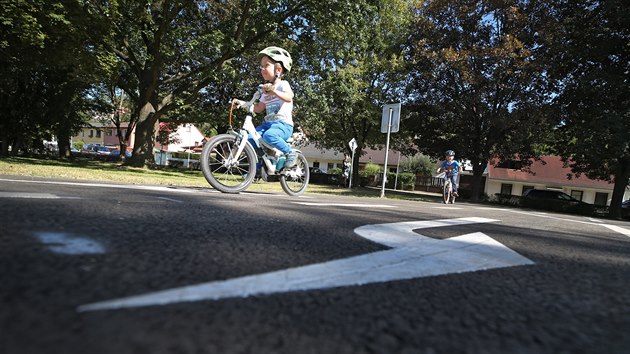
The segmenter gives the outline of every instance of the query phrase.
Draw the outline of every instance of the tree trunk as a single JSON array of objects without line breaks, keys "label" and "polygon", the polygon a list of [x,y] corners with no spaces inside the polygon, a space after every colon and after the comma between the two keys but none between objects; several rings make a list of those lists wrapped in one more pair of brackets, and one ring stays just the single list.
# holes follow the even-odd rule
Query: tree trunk
[{"label": "tree trunk", "polygon": [[621,217],[621,204],[623,201],[624,194],[629,182],[630,178],[630,159],[625,159],[621,161],[618,172],[615,176],[615,180],[614,185],[613,192],[609,209],[609,217],[617,219]]},{"label": "tree trunk", "polygon": [[68,130],[62,129],[58,129],[55,133],[57,137],[58,145],[58,153],[61,158],[65,158],[72,159],[73,157],[71,153],[70,138],[70,134]]},{"label": "tree trunk", "polygon": [[0,129],[1,133],[0,134],[0,156],[7,156],[8,154],[8,150],[9,144],[8,140],[9,138],[7,133],[6,135],[6,131],[4,126],[0,126],[3,129]]},{"label": "tree trunk", "polygon": [[139,117],[137,121],[135,132],[135,139],[132,156],[128,159],[125,160],[125,165],[137,167],[142,167],[152,163],[154,161],[153,156],[153,149],[158,122],[159,115],[155,114],[155,111],[152,105],[148,101],[142,105],[139,105],[140,109],[138,113]]},{"label": "tree trunk", "polygon": [[352,173],[350,177],[352,183],[351,183],[353,187],[356,187],[360,186],[359,169],[359,162],[362,151],[362,145],[359,145],[354,152],[354,156],[350,149],[348,149],[350,158],[355,157],[352,161]]},{"label": "tree trunk", "polygon": [[487,164],[485,160],[483,161],[471,161],[473,168],[473,176],[471,196],[471,202],[478,202],[480,199],[481,194],[482,196],[484,186],[482,186],[483,176],[483,172],[485,171]]},{"label": "tree trunk", "polygon": [[150,164],[153,159],[152,152],[153,152],[153,148],[155,132],[155,119],[151,117],[138,122],[132,156],[124,164],[137,167],[142,167],[148,164]]}]

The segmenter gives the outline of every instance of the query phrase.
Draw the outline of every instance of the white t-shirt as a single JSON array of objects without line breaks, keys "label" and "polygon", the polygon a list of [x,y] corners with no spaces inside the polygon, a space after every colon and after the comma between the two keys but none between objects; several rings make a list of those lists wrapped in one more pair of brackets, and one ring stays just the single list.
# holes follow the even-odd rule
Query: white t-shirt
[{"label": "white t-shirt", "polygon": [[[293,102],[287,102],[282,100],[272,93],[264,93],[264,91],[260,99],[260,102],[264,103],[266,107],[266,115],[273,114],[277,114],[281,116],[281,120],[286,123],[293,126],[294,125],[292,117]],[[285,92],[292,92],[291,86],[287,81],[281,80],[274,88],[278,91]]]}]

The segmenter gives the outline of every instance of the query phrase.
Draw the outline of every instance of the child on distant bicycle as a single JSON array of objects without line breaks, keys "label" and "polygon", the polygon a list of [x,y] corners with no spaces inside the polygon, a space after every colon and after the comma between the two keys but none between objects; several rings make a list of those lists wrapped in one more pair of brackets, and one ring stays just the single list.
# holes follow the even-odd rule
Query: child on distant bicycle
[{"label": "child on distant bicycle", "polygon": [[443,170],[445,173],[444,180],[450,179],[453,189],[453,194],[456,198],[458,196],[457,192],[458,184],[457,186],[458,175],[461,170],[461,166],[458,161],[454,160],[455,153],[452,149],[445,152],[446,157],[446,161],[443,161],[441,165],[438,168],[436,172],[439,173]]},{"label": "child on distant bicycle", "polygon": [[[293,122],[292,115],[294,94],[289,83],[281,78],[284,74],[290,72],[292,65],[292,59],[289,53],[280,47],[270,46],[259,52],[261,74],[265,82],[262,87],[262,94],[259,102],[254,104],[254,112],[259,113],[266,110],[265,122],[256,128],[264,141],[281,151],[286,157],[284,167],[290,168],[296,164],[296,154],[291,148],[287,141],[293,135]],[[238,107],[248,109],[246,102],[237,99],[236,103]],[[254,140],[250,136],[250,143],[255,146]]]}]

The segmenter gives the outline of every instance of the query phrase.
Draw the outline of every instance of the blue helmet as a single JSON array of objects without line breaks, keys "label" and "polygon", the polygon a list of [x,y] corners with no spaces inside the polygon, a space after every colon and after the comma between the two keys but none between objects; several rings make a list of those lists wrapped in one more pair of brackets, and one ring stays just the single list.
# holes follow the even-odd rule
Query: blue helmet
[{"label": "blue helmet", "polygon": [[445,153],[446,156],[455,156],[455,152],[452,150],[447,150]]}]

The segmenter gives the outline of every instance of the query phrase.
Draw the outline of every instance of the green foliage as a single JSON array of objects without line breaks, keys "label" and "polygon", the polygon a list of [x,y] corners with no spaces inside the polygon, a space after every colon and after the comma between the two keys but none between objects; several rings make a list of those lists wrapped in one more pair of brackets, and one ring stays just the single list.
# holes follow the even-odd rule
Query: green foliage
[{"label": "green foliage", "polygon": [[0,123],[0,140],[2,144],[0,155],[8,155],[8,148],[11,144],[13,154],[26,153],[38,148],[42,139],[50,139],[54,136],[58,137],[61,155],[69,156],[69,142],[71,133],[79,127],[84,117],[81,113],[85,107],[84,94],[94,79],[95,63],[86,44],[87,22],[76,15],[80,4],[75,1],[4,1],[0,3],[0,46],[3,50],[0,60],[0,104],[3,108],[3,119]]},{"label": "green foliage", "polygon": [[377,175],[382,173],[382,169],[379,165],[369,161],[361,172],[362,177],[363,176],[369,177]]},{"label": "green foliage", "polygon": [[386,186],[389,188],[394,188],[394,183],[396,183],[396,189],[413,190],[415,186],[416,180],[416,175],[413,173],[409,173],[403,172],[396,174],[397,173],[387,172],[387,181]]},{"label": "green foliage", "polygon": [[84,144],[85,146],[85,142],[82,140],[78,140],[80,141],[74,141],[71,146],[80,151],[81,151],[83,147]]},{"label": "green foliage", "polygon": [[341,176],[342,174],[342,169],[337,167],[335,167],[333,168],[328,170],[326,174],[335,175]]},{"label": "green foliage", "polygon": [[425,155],[421,154],[417,154],[413,156],[406,156],[401,159],[399,167],[402,171],[423,176],[428,176],[432,174],[435,169],[435,162],[431,160],[431,158]]},{"label": "green foliage", "polygon": [[530,156],[535,156],[537,144],[545,142],[550,125],[540,108],[545,99],[544,74],[540,72],[535,51],[538,45],[535,28],[530,23],[535,8],[528,1],[490,2],[480,0],[471,2],[428,1],[418,7],[419,15],[415,32],[413,58],[414,66],[409,83],[409,119],[405,124],[406,129],[415,133],[415,139],[420,151],[434,158],[440,158],[445,150],[450,149],[457,151],[459,159],[471,159],[476,179],[473,191],[481,189],[481,176],[488,160],[493,157],[520,158],[527,162]]},{"label": "green foliage", "polygon": [[576,175],[584,174],[591,178],[615,182],[611,203],[610,216],[619,217],[622,198],[630,180],[630,83],[628,77],[630,70],[630,15],[630,4],[626,1],[613,0],[604,2],[578,1],[554,3],[553,10],[564,15],[559,22],[548,22],[545,33],[548,71],[556,84],[556,94],[553,98],[557,108],[556,113],[561,119],[555,133],[554,147]]},{"label": "green foliage", "polygon": [[386,0],[374,1],[362,0],[354,3],[352,11],[339,13],[342,18],[329,24],[306,39],[300,50],[303,54],[301,64],[295,75],[295,91],[299,93],[296,99],[297,106],[296,117],[311,139],[320,146],[352,154],[347,144],[354,137],[358,144],[357,154],[361,155],[365,146],[373,146],[383,143],[383,136],[380,132],[381,105],[399,101],[401,82],[405,80],[407,63],[404,59],[407,39],[413,16],[409,2]]}]

